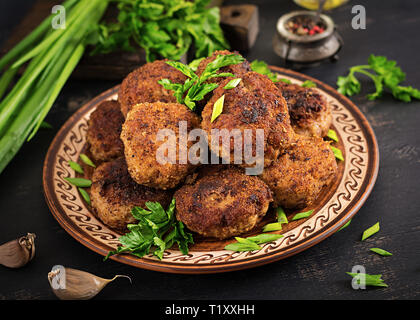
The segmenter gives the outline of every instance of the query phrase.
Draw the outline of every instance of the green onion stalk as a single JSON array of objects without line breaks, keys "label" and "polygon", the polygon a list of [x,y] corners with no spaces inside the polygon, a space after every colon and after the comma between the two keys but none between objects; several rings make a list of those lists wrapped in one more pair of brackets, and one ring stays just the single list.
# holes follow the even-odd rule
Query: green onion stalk
[{"label": "green onion stalk", "polygon": [[0,100],[3,96],[22,65],[27,64],[24,72],[10,91],[0,103],[0,174],[13,158],[25,141],[31,139],[35,135],[67,80],[82,57],[90,35],[95,29],[108,6],[109,0],[68,0],[63,3],[67,14],[66,29],[52,29],[51,24],[53,16],[48,17],[35,29],[10,51],[0,59],[0,72],[4,72],[0,78]]}]

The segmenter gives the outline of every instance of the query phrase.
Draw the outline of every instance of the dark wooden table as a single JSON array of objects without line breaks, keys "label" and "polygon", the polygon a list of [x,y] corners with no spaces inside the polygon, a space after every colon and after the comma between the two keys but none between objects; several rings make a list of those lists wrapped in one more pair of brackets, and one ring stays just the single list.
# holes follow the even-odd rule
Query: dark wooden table
[{"label": "dark wooden table", "polygon": [[[104,277],[111,277],[115,274],[126,274],[133,278],[132,286],[122,279],[115,282],[98,295],[97,299],[414,299],[420,298],[420,128],[420,100],[407,104],[394,100],[388,93],[378,101],[368,101],[363,95],[373,88],[368,82],[363,84],[364,94],[351,98],[368,118],[376,133],[380,150],[380,171],[374,190],[349,227],[306,251],[285,260],[254,269],[224,274],[202,275],[174,275],[141,270],[111,261],[103,262],[102,257],[81,245],[63,230],[51,215],[44,199],[42,187],[42,167],[47,148],[60,127],[82,104],[117,83],[104,81],[80,81],[70,80],[65,87],[46,120],[55,128],[40,131],[32,141],[24,146],[0,177],[0,244],[32,231],[37,234],[37,251],[35,259],[23,269],[10,270],[0,266],[0,299],[55,299],[47,280],[47,274],[53,265],[59,264],[88,271]],[[300,71],[334,86],[338,75],[344,75],[350,66],[364,64],[371,53],[395,59],[407,74],[407,84],[420,88],[419,56],[420,46],[420,22],[418,0],[361,0],[356,3],[365,5],[367,12],[367,30],[355,30],[351,29],[351,8],[355,1],[332,11],[331,15],[336,22],[345,42],[339,61]],[[274,54],[271,44],[277,18],[284,13],[298,8],[291,0],[249,1],[258,3],[260,11],[260,32],[256,45],[247,56],[250,60],[258,58],[274,65],[281,65],[281,59]],[[0,2],[0,43],[5,40],[13,27],[17,25],[32,1],[15,0]],[[344,273],[355,265],[363,265],[368,273],[382,275],[389,288],[352,290],[350,277]],[[380,232],[364,242],[360,242],[362,232],[378,221],[382,224]],[[381,247],[393,253],[392,257],[382,257],[368,251],[372,247]],[[226,1],[234,4],[242,1]]]}]

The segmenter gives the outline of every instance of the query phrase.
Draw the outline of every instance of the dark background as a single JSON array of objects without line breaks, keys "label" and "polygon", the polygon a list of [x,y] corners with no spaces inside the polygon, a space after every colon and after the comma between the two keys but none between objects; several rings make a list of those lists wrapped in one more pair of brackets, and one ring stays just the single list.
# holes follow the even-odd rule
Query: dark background
[{"label": "dark background", "polygon": [[[0,266],[0,299],[56,299],[49,286],[46,274],[57,264],[84,270],[109,279],[116,274],[127,274],[134,280],[132,286],[124,279],[118,279],[99,294],[98,299],[420,299],[420,189],[420,100],[408,104],[394,100],[388,93],[378,101],[368,101],[364,95],[374,87],[366,80],[363,84],[363,94],[351,98],[367,117],[377,136],[380,152],[380,171],[374,190],[349,227],[304,252],[287,259],[253,269],[224,274],[202,275],[175,275],[142,270],[111,261],[103,262],[102,257],[81,245],[63,230],[50,213],[44,199],[42,187],[42,165],[49,145],[62,124],[84,103],[117,83],[106,81],[80,81],[72,80],[67,83],[46,120],[55,128],[41,130],[31,142],[26,144],[0,176],[0,244],[30,232],[36,233],[36,258],[29,264],[20,270],[11,270]],[[415,0],[370,0],[366,1],[353,1],[330,12],[337,25],[345,43],[338,62],[325,64],[301,71],[334,87],[337,77],[345,74],[350,66],[364,64],[371,53],[396,60],[407,75],[406,84],[420,88],[419,56],[420,46],[420,16],[419,2]],[[300,8],[290,0],[258,1],[244,1],[258,4],[260,12],[260,32],[256,44],[246,58],[264,60],[270,64],[281,66],[281,59],[274,54],[271,45],[277,19],[283,14]],[[4,42],[12,30],[23,17],[33,2],[28,0],[0,1],[0,44]],[[355,265],[363,265],[369,274],[381,274],[389,287],[364,290],[352,290],[350,277],[346,273]],[[365,5],[367,13],[367,30],[353,30],[351,26],[351,7],[356,4]],[[360,241],[362,232],[378,221],[381,226],[380,232],[364,242]],[[392,257],[383,257],[368,251],[373,247],[380,247],[393,253]],[[243,1],[226,1],[225,4],[235,4]]]}]

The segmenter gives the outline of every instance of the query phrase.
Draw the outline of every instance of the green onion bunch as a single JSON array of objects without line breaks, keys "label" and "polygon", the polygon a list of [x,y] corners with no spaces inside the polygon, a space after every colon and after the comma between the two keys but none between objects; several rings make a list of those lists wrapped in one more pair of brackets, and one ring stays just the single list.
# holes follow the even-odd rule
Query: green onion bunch
[{"label": "green onion bunch", "polygon": [[[66,10],[66,27],[62,29],[53,29],[51,23],[54,16],[48,17],[35,29],[11,50],[0,59],[0,71],[2,75],[0,79],[0,139],[0,174],[26,140],[30,140],[38,130],[65,83],[80,60],[89,41],[90,36],[98,24],[108,4],[108,0],[67,0],[63,4]],[[26,63],[25,71],[7,95],[3,98],[6,91],[18,71]]]}]

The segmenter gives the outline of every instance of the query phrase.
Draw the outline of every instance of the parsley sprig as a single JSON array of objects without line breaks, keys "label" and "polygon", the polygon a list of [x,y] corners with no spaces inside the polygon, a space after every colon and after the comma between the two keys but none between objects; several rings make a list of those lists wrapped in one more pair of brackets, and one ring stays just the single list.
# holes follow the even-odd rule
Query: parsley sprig
[{"label": "parsley sprig", "polygon": [[146,206],[149,210],[144,209],[140,207],[134,207],[131,212],[134,218],[138,220],[138,224],[129,224],[127,227],[130,231],[118,239],[122,245],[114,251],[110,251],[104,260],[106,260],[112,255],[126,252],[141,258],[153,249],[153,254],[162,260],[164,251],[172,247],[174,243],[177,243],[180,250],[183,254],[188,254],[188,244],[193,243],[192,234],[184,230],[184,226],[182,222],[176,220],[174,215],[175,205],[175,199],[173,199],[166,211],[159,202],[146,202]]},{"label": "parsley sprig", "polygon": [[410,86],[400,86],[400,83],[404,81],[407,75],[397,65],[396,61],[390,60],[383,56],[376,56],[372,54],[368,60],[368,65],[361,65],[350,67],[348,76],[340,76],[337,81],[338,91],[344,95],[351,96],[360,93],[361,85],[355,74],[358,73],[362,74],[370,78],[374,83],[376,91],[367,95],[368,100],[374,100],[381,97],[386,87],[390,90],[394,98],[406,102],[410,102],[412,98],[420,99],[420,90],[414,88]]},{"label": "parsley sprig", "polygon": [[182,103],[192,110],[195,109],[196,102],[202,100],[209,93],[218,87],[218,83],[208,83],[207,80],[217,77],[234,77],[234,74],[225,72],[218,73],[219,69],[226,66],[240,63],[245,60],[242,56],[234,54],[227,55],[218,55],[216,59],[207,64],[207,65],[199,77],[195,72],[197,66],[186,65],[177,61],[169,61],[165,62],[178,70],[188,77],[186,81],[183,84],[179,83],[174,83],[167,79],[162,79],[158,81],[165,89],[173,91],[178,103]]},{"label": "parsley sprig", "polygon": [[107,53],[118,50],[135,51],[133,44],[139,46],[145,50],[148,63],[160,57],[178,61],[188,50],[193,45],[196,57],[207,56],[216,50],[228,49],[229,45],[225,39],[220,24],[220,12],[218,7],[208,8],[207,6],[210,0],[197,0],[193,1],[183,0],[172,1],[140,0],[114,0],[117,4],[119,12],[116,22],[100,24],[96,34],[97,42],[93,54],[100,53]]}]

